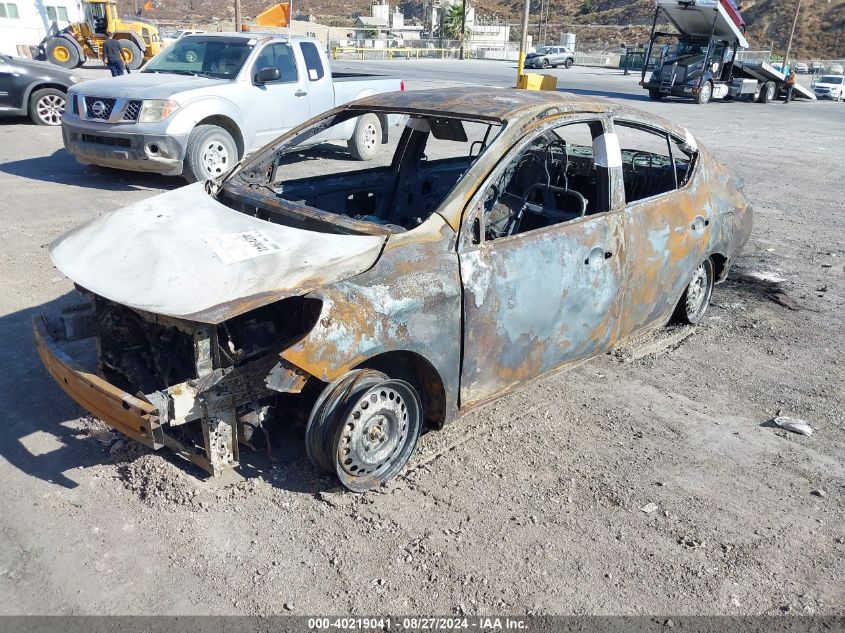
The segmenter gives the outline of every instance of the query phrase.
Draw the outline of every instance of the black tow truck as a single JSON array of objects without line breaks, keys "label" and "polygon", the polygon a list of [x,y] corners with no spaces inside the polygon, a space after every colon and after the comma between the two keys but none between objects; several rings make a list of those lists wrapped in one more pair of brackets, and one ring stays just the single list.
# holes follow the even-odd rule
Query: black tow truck
[{"label": "black tow truck", "polygon": [[[786,76],[767,62],[750,62],[737,60],[738,51],[749,47],[741,26],[737,25],[738,13],[730,6],[725,7],[727,0],[657,0],[652,28],[645,59],[651,59],[656,40],[663,38],[676,39],[673,53],[668,53],[668,43],[662,47],[668,54],[662,55],[660,64],[646,80],[647,67],[643,67],[640,84],[647,90],[652,100],[661,100],[667,97],[690,98],[700,105],[715,99],[730,99],[764,103],[774,100],[786,87]],[[676,33],[657,30],[658,20],[663,14],[676,29]],[[793,95],[815,100],[815,94],[797,83]]]}]

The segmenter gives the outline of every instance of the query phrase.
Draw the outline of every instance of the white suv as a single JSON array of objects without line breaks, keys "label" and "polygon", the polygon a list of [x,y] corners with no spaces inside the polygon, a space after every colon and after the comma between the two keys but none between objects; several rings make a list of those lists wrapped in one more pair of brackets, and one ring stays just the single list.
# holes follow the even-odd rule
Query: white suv
[{"label": "white suv", "polygon": [[840,101],[845,100],[845,75],[821,75],[813,84],[813,89],[815,94],[818,99],[832,99],[836,101]]}]

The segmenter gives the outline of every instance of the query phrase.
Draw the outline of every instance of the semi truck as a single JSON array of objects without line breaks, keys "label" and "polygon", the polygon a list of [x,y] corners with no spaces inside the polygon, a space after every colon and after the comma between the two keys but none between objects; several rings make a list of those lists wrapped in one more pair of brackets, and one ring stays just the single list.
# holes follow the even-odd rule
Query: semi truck
[{"label": "semi truck", "polygon": [[[737,60],[737,51],[750,47],[744,35],[744,22],[735,7],[727,0],[657,0],[653,22],[645,59],[650,59],[657,39],[670,38],[677,40],[674,51],[662,57],[659,65],[646,80],[647,69],[644,64],[640,83],[653,101],[668,97],[690,98],[699,104],[705,104],[714,99],[730,99],[764,103],[774,100],[786,87],[786,75],[767,62],[750,62]],[[815,100],[814,92],[796,83],[793,95]],[[678,32],[657,31],[659,18],[662,14]]]}]

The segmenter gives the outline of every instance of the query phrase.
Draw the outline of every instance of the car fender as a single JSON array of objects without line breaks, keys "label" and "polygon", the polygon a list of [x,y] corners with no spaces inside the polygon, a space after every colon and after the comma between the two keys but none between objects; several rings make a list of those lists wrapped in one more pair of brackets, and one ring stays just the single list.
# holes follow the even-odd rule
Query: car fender
[{"label": "car fender", "polygon": [[444,388],[446,400],[445,422],[452,420],[457,415],[461,350],[461,284],[454,244],[455,233],[442,217],[434,212],[426,222],[413,231],[391,237],[378,261],[366,272],[317,290],[306,296],[322,300],[321,313],[314,327],[301,339],[280,353],[285,360],[324,382],[331,382],[353,368],[363,366],[376,357],[394,353],[409,353],[424,358],[436,371]]},{"label": "car fender", "polygon": [[231,100],[217,96],[201,96],[190,100],[182,104],[177,93],[174,98],[181,106],[167,126],[166,133],[173,136],[186,137],[202,121],[211,117],[225,117],[231,120],[240,132],[245,149],[250,147],[255,134],[254,128],[247,121],[239,107]]},{"label": "car fender", "polygon": [[58,82],[44,79],[45,80],[37,80],[33,82],[26,88],[21,106],[21,110],[28,111],[29,99],[34,91],[46,88],[53,88],[64,91],[67,96],[70,86],[62,84]]}]

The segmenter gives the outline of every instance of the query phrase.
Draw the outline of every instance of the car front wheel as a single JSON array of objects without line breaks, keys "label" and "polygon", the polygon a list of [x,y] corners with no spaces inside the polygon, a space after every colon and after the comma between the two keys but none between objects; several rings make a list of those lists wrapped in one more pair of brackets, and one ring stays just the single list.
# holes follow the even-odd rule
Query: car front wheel
[{"label": "car front wheel", "polygon": [[709,306],[715,279],[713,262],[710,257],[701,263],[693,272],[692,277],[685,290],[675,310],[675,317],[677,321],[689,324],[697,324],[702,320]]},{"label": "car front wheel", "polygon": [[404,381],[391,379],[381,372],[366,369],[351,371],[326,387],[314,405],[306,429],[306,449],[310,461],[318,470],[334,473],[345,487],[356,492],[364,492],[379,487],[399,474],[414,451],[422,426],[422,407],[420,398],[413,386]]},{"label": "car front wheel", "polygon": [[58,89],[52,88],[47,88],[34,91],[30,97],[29,104],[29,116],[36,125],[57,126],[61,125],[62,114],[65,110],[66,104],[66,94]]},{"label": "car front wheel", "polygon": [[549,67],[550,64],[548,60],[547,59],[543,59],[540,64],[541,68],[545,69]]},{"label": "car front wheel", "polygon": [[235,166],[238,160],[238,152],[236,144],[230,133],[220,126],[204,124],[196,126],[189,136],[186,153],[183,177],[190,182],[204,181],[217,178],[228,174]]}]

